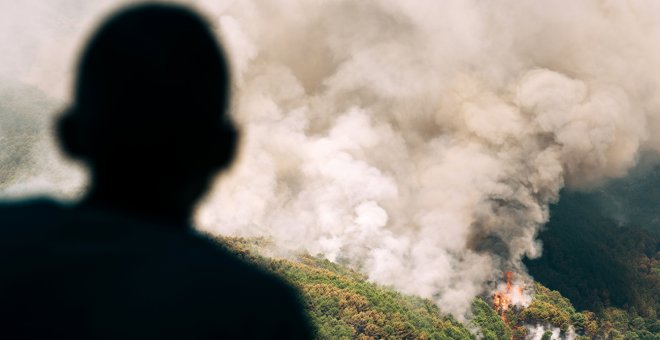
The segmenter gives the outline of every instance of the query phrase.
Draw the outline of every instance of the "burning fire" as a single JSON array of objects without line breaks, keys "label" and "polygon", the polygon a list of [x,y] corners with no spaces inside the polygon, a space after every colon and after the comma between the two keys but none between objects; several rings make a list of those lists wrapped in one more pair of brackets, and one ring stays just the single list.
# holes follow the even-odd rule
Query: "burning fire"
[{"label": "burning fire", "polygon": [[512,285],[511,281],[513,276],[512,272],[508,271],[505,274],[506,283],[505,287],[501,288],[493,294],[493,306],[496,311],[500,316],[505,323],[509,323],[506,317],[506,313],[509,309],[511,305],[516,304],[516,300],[518,302],[523,295],[523,291],[522,287],[516,285]]}]

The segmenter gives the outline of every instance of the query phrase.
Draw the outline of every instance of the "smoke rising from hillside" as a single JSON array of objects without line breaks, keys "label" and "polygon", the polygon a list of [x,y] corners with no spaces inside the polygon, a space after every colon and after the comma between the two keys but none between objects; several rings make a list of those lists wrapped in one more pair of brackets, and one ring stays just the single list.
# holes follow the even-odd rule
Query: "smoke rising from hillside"
[{"label": "smoke rising from hillside", "polygon": [[[197,214],[199,226],[212,233],[272,237],[276,244],[291,251],[303,250],[354,266],[379,283],[391,285],[404,292],[433,298],[444,311],[463,316],[473,296],[492,289],[507,269],[523,275],[522,257],[539,257],[542,247],[534,238],[548,218],[547,204],[556,200],[561,187],[587,189],[608,178],[621,177],[636,163],[639,152],[660,150],[660,75],[660,45],[659,6],[651,1],[497,1],[316,1],[298,0],[210,1],[196,1],[217,27],[233,63],[235,87],[233,114],[243,130],[242,156],[232,172],[222,177]],[[53,83],[42,71],[32,82],[47,89]]]},{"label": "smoke rising from hillside", "polygon": [[212,231],[252,235],[272,235],[278,244],[294,249],[301,248],[359,268],[377,282],[390,284],[403,291],[434,298],[444,310],[463,315],[472,297],[486,290],[508,269],[523,273],[520,258],[540,256],[541,246],[535,239],[538,230],[548,218],[547,204],[556,200],[563,185],[586,189],[607,178],[622,176],[634,165],[641,149],[655,149],[660,145],[653,135],[658,123],[658,75],[660,56],[658,27],[654,22],[658,8],[648,8],[649,3],[594,2],[544,2],[414,1],[328,1],[237,2],[217,20],[233,59],[237,78],[236,117],[246,127],[243,159],[200,213],[200,223]]}]

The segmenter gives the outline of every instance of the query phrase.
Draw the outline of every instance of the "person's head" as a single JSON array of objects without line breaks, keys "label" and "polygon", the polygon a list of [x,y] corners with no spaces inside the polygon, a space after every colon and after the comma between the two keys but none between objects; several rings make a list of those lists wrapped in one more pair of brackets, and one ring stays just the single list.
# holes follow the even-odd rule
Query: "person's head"
[{"label": "person's head", "polygon": [[84,50],[80,61],[76,83],[74,102],[57,123],[62,146],[68,154],[87,163],[91,169],[93,190],[97,190],[103,201],[116,200],[127,194],[136,197],[152,196],[163,204],[176,204],[178,208],[187,209],[203,192],[211,175],[230,164],[234,156],[238,134],[227,115],[229,96],[229,74],[227,62],[208,25],[199,15],[181,6],[165,4],[143,4],[124,9],[110,17],[95,33]]}]

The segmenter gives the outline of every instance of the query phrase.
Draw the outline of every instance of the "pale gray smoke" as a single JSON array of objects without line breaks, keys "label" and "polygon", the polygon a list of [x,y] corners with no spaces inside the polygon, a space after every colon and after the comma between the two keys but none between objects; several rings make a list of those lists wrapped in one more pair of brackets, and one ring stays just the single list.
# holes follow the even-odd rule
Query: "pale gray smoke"
[{"label": "pale gray smoke", "polygon": [[[357,267],[374,281],[436,300],[443,310],[462,318],[474,296],[493,289],[505,270],[515,271],[520,281],[526,281],[521,258],[540,256],[541,246],[536,240],[537,231],[548,220],[548,203],[556,200],[563,185],[588,189],[608,178],[623,176],[634,165],[640,152],[660,150],[660,75],[660,3],[652,1],[502,1],[298,0],[258,0],[220,1],[206,0],[192,2],[204,9],[226,45],[233,64],[235,87],[233,115],[243,128],[242,155],[232,172],[222,177],[197,214],[199,227],[212,233],[251,236],[270,236],[282,249],[306,251]],[[26,59],[17,54],[8,62],[24,70],[13,76],[59,98],[67,98],[56,78],[70,79],[70,65],[60,62],[74,60],[76,48],[61,48],[83,42],[82,32],[108,7],[109,1],[58,0],[9,5],[27,8],[24,17],[42,5],[70,20],[72,28],[58,22],[37,25],[49,37],[35,44],[37,58]],[[2,47],[19,41],[20,36],[0,40]],[[0,22],[19,20],[0,11]],[[59,180],[49,184],[66,191]],[[73,8],[84,3],[85,10]]]}]

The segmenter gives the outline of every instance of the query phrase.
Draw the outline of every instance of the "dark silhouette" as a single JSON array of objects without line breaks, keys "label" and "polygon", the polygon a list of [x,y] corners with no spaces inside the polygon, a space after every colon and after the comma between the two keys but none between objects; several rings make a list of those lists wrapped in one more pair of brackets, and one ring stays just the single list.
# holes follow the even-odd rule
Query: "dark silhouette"
[{"label": "dark silhouette", "polygon": [[103,339],[157,338],[162,339],[269,338],[286,339],[308,338],[311,332],[297,292],[281,280],[234,257],[213,241],[197,233],[188,226],[194,203],[206,189],[214,173],[225,168],[232,162],[239,134],[225,114],[228,105],[229,84],[227,63],[207,24],[191,10],[176,5],[146,4],[124,9],[107,20],[92,38],[84,52],[79,67],[74,102],[58,121],[57,130],[65,152],[89,165],[92,181],[87,195],[77,206],[63,206],[47,199],[0,204],[0,339],[36,338]]}]

